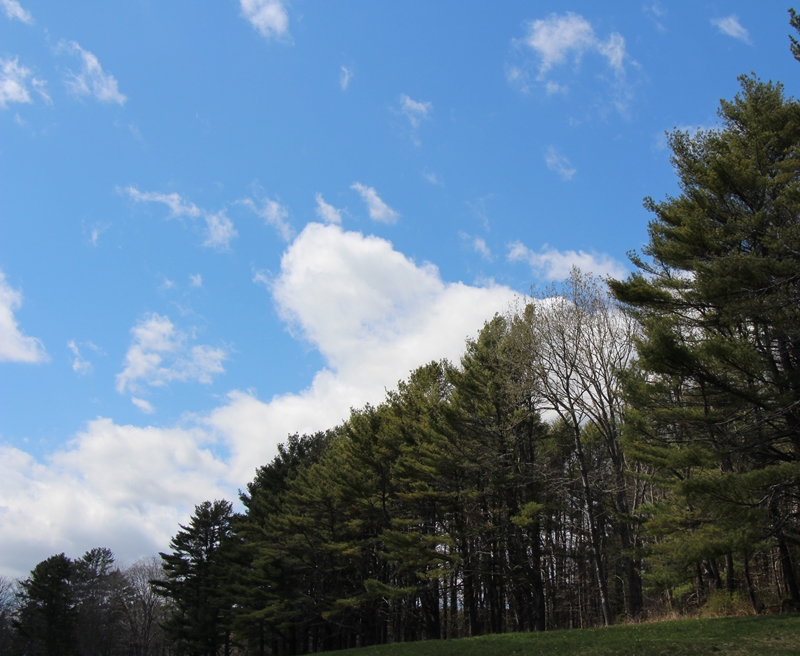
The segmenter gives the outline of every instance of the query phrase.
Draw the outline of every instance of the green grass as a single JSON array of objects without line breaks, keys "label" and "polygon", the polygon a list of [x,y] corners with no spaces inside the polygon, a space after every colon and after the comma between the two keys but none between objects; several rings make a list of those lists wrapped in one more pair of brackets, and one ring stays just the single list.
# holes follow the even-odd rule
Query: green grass
[{"label": "green grass", "polygon": [[498,656],[525,655],[562,656],[583,655],[602,656],[611,655],[672,656],[707,654],[754,655],[761,654],[775,656],[800,654],[800,614],[709,619],[688,619],[594,629],[496,635],[456,640],[393,644],[332,652],[344,656]]}]

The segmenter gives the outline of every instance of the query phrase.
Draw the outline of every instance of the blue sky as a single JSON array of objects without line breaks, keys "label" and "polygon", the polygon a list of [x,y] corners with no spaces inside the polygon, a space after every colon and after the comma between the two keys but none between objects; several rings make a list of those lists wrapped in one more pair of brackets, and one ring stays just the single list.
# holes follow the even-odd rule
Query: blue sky
[{"label": "blue sky", "polygon": [[735,95],[742,72],[782,81],[794,95],[800,67],[789,54],[787,5],[777,2],[404,2],[400,3],[228,0],[200,5],[189,0],[58,3],[39,0],[0,0],[0,574],[19,576],[53,552],[77,556],[93,546],[109,546],[125,563],[163,548],[197,502],[236,495],[288,434],[332,427],[353,407],[376,402],[413,368],[437,357],[458,358],[465,339],[520,294],[563,278],[573,264],[601,275],[625,276],[629,269],[626,252],[646,242],[648,217],[641,199],[678,193],[663,132],[714,127],[719,99]]}]

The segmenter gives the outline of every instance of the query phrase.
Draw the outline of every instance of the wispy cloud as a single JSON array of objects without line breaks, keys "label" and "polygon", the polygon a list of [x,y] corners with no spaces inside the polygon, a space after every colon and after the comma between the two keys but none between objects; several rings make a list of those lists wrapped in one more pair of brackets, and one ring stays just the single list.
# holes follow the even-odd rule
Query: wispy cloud
[{"label": "wispy cloud", "polygon": [[123,190],[136,202],[152,202],[161,203],[165,205],[169,208],[171,217],[182,217],[187,216],[193,218],[201,216],[201,211],[197,206],[190,202],[186,201],[178,194],[174,192],[169,194],[154,192],[141,192],[136,187],[128,186]]},{"label": "wispy cloud", "polygon": [[59,49],[78,56],[82,63],[81,69],[76,73],[71,71],[66,83],[69,90],[77,96],[93,96],[100,102],[124,105],[127,100],[126,96],[119,91],[117,80],[109,73],[104,72],[98,58],[92,53],[84,49],[75,41],[61,42]]},{"label": "wispy cloud", "polygon": [[660,19],[666,15],[666,11],[659,2],[650,2],[643,5],[642,9],[643,13],[651,18],[659,31],[665,31],[665,27]]},{"label": "wispy cloud", "polygon": [[617,261],[607,254],[589,253],[581,250],[577,251],[572,250],[560,251],[545,245],[540,252],[533,251],[520,242],[510,243],[507,258],[511,262],[526,262],[538,278],[549,281],[566,279],[569,275],[573,266],[586,273],[593,273],[599,276],[611,276],[615,278],[624,278],[627,274],[627,270]]},{"label": "wispy cloud", "polygon": [[173,381],[184,382],[192,381],[207,384],[212,382],[215,375],[224,373],[223,363],[228,357],[224,349],[203,345],[188,347],[188,335],[176,328],[169,318],[152,312],[131,329],[132,342],[125,357],[125,368],[116,376],[116,387],[118,392],[123,393],[128,392],[135,393],[142,389],[142,383],[155,388],[164,386]]},{"label": "wispy cloud", "polygon": [[[613,32],[605,39],[597,36],[593,27],[583,16],[571,12],[561,15],[553,13],[546,18],[527,22],[524,38],[513,40],[514,44],[533,52],[536,57],[535,80],[544,87],[548,95],[567,92],[567,85],[549,79],[550,74],[557,68],[569,63],[577,66],[586,54],[600,55],[614,73],[613,85],[619,97],[615,104],[622,111],[630,93],[625,82],[626,74],[626,64],[631,61],[627,53],[625,39],[620,33]],[[529,91],[531,86],[528,62],[515,65],[506,64],[506,76],[509,83],[523,91]]]},{"label": "wispy cloud", "polygon": [[400,98],[400,102],[399,113],[404,114],[408,119],[413,129],[419,127],[422,121],[428,119],[433,109],[432,102],[421,102],[411,99],[408,95],[402,94]]},{"label": "wispy cloud", "polygon": [[748,30],[741,25],[736,15],[732,15],[722,18],[711,19],[711,24],[718,28],[719,31],[724,34],[750,44],[751,42]]},{"label": "wispy cloud", "polygon": [[[32,102],[26,81],[31,72],[28,68],[19,64],[18,58],[13,58],[6,59],[0,58],[0,107],[5,108],[12,103],[30,103]],[[43,82],[33,78],[32,82],[36,88],[37,83],[43,88]]]},{"label": "wispy cloud", "polygon": [[88,375],[92,370],[92,363],[83,357],[78,346],[74,340],[70,340],[67,344],[67,346],[74,356],[72,366],[73,371],[81,375]]},{"label": "wispy cloud", "polygon": [[23,8],[17,0],[0,0],[0,4],[9,19],[16,19],[28,24],[33,24],[33,18],[31,14]]},{"label": "wispy cloud", "polygon": [[22,306],[22,293],[12,288],[5,278],[4,272],[0,271],[0,362],[38,363],[48,361],[49,357],[42,343],[39,339],[22,334],[13,312]]},{"label": "wispy cloud", "polygon": [[569,159],[558,151],[554,146],[550,146],[545,153],[545,159],[548,169],[557,173],[565,181],[571,180],[577,171],[572,165]]},{"label": "wispy cloud", "polygon": [[136,397],[131,397],[132,403],[144,413],[147,414],[153,414],[155,411],[155,409],[151,403],[144,399]]},{"label": "wispy cloud", "polygon": [[203,283],[202,275],[198,273],[199,274],[190,274],[189,277],[190,282],[190,286],[196,288],[202,287]]},{"label": "wispy cloud", "polygon": [[483,238],[474,238],[472,244],[474,251],[478,253],[485,259],[489,260],[493,259],[492,254],[490,249]]},{"label": "wispy cloud", "polygon": [[242,14],[260,34],[266,38],[282,39],[288,37],[289,19],[288,14],[281,0],[240,0]]},{"label": "wispy cloud", "polygon": [[352,78],[353,78],[354,74],[353,70],[343,65],[342,64],[340,75],[340,86],[343,91],[347,89]]},{"label": "wispy cloud", "polygon": [[272,226],[280,235],[285,241],[289,241],[293,234],[293,230],[290,224],[286,220],[289,215],[288,210],[278,202],[265,196],[260,202],[260,207],[253,199],[249,198],[243,199],[239,202],[252,210],[253,212],[264,220],[266,224]]},{"label": "wispy cloud", "polygon": [[400,215],[399,213],[387,205],[378,195],[375,189],[364,185],[358,182],[351,184],[351,189],[357,191],[367,206],[370,218],[377,221],[388,224],[392,224],[396,222]]},{"label": "wispy cloud", "polygon": [[272,280],[268,272],[264,270],[258,270],[254,271],[252,281],[257,284],[261,285],[269,289]]},{"label": "wispy cloud", "polygon": [[422,173],[423,177],[430,183],[439,186],[444,186],[443,181],[439,178],[435,172],[430,171],[426,169]]},{"label": "wispy cloud", "polygon": [[94,247],[98,247],[100,237],[110,226],[110,224],[105,224],[100,222],[96,222],[88,226],[84,223],[83,228],[83,232],[87,240],[87,245]]},{"label": "wispy cloud", "polygon": [[315,210],[318,217],[322,219],[325,223],[341,225],[342,221],[342,214],[340,210],[325,202],[321,194],[317,193],[315,197],[317,205],[316,210]]},{"label": "wispy cloud", "polygon": [[129,186],[121,190],[136,202],[154,202],[166,205],[170,211],[169,218],[181,218],[185,217],[194,218],[203,217],[206,223],[206,237],[203,246],[225,251],[229,249],[230,243],[238,234],[231,219],[227,217],[224,209],[216,213],[203,211],[193,203],[184,199],[177,193],[141,192],[135,187]]},{"label": "wispy cloud", "polygon": [[528,32],[524,39],[524,43],[538,54],[540,59],[539,70],[539,76],[542,80],[545,74],[556,65],[564,63],[570,57],[577,61],[588,50],[598,48],[598,42],[592,27],[582,16],[569,12],[562,16],[552,13],[548,19],[531,21],[528,25]]},{"label": "wispy cloud", "polygon": [[226,216],[225,209],[213,214],[205,214],[205,218],[207,229],[207,237],[202,246],[214,248],[218,250],[225,250],[229,249],[230,241],[239,235],[235,229],[233,222]]}]

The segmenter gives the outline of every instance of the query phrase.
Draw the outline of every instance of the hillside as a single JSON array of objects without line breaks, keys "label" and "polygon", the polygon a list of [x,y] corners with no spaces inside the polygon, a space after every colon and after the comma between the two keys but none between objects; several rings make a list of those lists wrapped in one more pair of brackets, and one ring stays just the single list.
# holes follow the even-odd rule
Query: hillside
[{"label": "hillside", "polygon": [[800,615],[771,615],[758,617],[699,619],[689,619],[593,629],[495,635],[447,641],[431,641],[412,643],[400,643],[333,652],[341,656],[499,656],[546,654],[550,656],[590,655],[595,656],[618,655],[675,656],[718,653],[733,655],[749,655],[766,654],[776,656],[800,653]]}]

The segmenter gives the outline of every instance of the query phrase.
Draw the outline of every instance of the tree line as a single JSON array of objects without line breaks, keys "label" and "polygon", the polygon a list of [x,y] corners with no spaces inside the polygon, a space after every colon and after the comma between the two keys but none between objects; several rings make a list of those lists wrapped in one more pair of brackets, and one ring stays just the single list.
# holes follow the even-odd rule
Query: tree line
[{"label": "tree line", "polygon": [[[719,106],[720,128],[693,133],[674,131],[669,139],[680,190],[678,196],[644,202],[653,215],[646,247],[630,256],[638,271],[625,280],[601,280],[574,270],[569,279],[494,317],[467,346],[460,362],[434,361],[414,371],[377,405],[354,409],[343,424],[315,434],[291,436],[241,493],[242,513],[225,500],[203,502],[174,536],[147,590],[158,595],[158,646],[137,652],[125,641],[92,648],[91,654],[298,654],[392,642],[603,625],[698,609],[716,602],[747,604],[755,613],[800,608],[796,569],[800,552],[800,107],[778,84],[744,76],[739,95]],[[74,562],[62,555],[43,561],[19,587],[11,612],[2,614],[4,634],[21,644],[35,634],[38,646],[19,653],[91,653],[81,640],[93,621],[128,632],[126,572],[111,568],[112,555],[101,550]],[[53,651],[43,626],[71,626],[70,650]],[[61,616],[53,609],[67,597]]]}]

